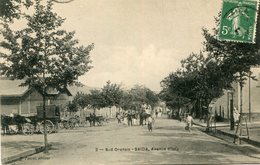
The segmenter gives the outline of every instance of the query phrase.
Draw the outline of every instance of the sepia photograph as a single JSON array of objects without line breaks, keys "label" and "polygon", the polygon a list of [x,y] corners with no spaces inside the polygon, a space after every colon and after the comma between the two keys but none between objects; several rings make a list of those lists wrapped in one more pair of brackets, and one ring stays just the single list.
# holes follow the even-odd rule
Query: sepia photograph
[{"label": "sepia photograph", "polygon": [[6,165],[130,165],[179,164],[260,164],[260,0],[0,0],[0,68],[1,164]]}]

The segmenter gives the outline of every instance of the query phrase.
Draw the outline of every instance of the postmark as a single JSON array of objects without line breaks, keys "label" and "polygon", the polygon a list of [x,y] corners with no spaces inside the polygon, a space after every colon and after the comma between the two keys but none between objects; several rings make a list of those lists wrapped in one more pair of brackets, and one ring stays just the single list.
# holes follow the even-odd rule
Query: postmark
[{"label": "postmark", "polygon": [[219,34],[218,36],[219,40],[233,41],[238,42],[255,43],[256,24],[257,22],[257,14],[259,2],[259,0],[223,0],[222,12],[221,17],[220,25]]}]

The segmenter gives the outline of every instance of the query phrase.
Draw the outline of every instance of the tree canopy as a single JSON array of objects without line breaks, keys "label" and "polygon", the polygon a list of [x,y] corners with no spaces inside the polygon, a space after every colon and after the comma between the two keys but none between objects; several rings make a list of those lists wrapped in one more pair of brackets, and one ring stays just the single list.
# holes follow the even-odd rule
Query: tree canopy
[{"label": "tree canopy", "polygon": [[[208,107],[211,101],[222,96],[224,89],[232,89],[232,82],[235,81],[239,82],[242,89],[244,82],[251,73],[249,68],[260,64],[259,59],[260,59],[259,48],[256,44],[242,43],[223,41],[218,40],[218,28],[213,29],[213,33],[210,33],[208,29],[204,28],[202,30],[202,34],[205,39],[203,43],[204,50],[198,54],[191,53],[189,57],[181,61],[182,67],[175,72],[171,73],[161,81],[162,90],[160,93],[160,97],[165,101],[167,106],[174,108],[185,105],[186,101],[201,104]],[[219,16],[215,18],[216,27],[219,25]]]},{"label": "tree canopy", "polygon": [[105,101],[105,105],[108,107],[110,107],[114,106],[118,107],[120,103],[120,99],[121,99],[123,94],[123,90],[122,90],[120,85],[113,83],[112,83],[109,81],[108,80],[101,90],[102,97],[103,97]]},{"label": "tree canopy", "polygon": [[27,21],[27,25],[17,30],[12,29],[9,22],[3,22],[3,29],[0,31],[5,40],[0,42],[0,47],[6,51],[2,51],[0,56],[5,61],[0,63],[1,70],[1,74],[11,78],[12,79],[25,79],[24,85],[34,85],[37,87],[41,88],[45,86],[50,86],[59,89],[66,88],[68,84],[72,84],[77,82],[78,77],[82,75],[92,67],[90,65],[91,61],[89,55],[94,46],[93,44],[86,46],[78,46],[78,40],[74,39],[75,32],[68,32],[61,29],[61,27],[65,20],[57,15],[52,8],[53,4],[52,1],[48,1],[47,5],[42,5],[40,0],[35,0],[34,13],[31,15],[25,15],[25,20]]}]

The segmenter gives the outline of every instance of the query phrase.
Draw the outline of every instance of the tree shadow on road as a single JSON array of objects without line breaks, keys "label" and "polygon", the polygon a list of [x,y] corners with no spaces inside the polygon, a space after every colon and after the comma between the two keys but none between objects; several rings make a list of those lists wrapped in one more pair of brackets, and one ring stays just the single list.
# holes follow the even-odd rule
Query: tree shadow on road
[{"label": "tree shadow on road", "polygon": [[[151,132],[153,133],[147,132],[142,134],[145,138],[152,139],[158,139],[148,143],[147,144],[147,145],[156,144],[156,146],[161,146],[168,147],[175,146],[181,150],[178,151],[186,153],[189,150],[191,155],[202,154],[217,155],[218,159],[221,159],[221,155],[223,155],[223,159],[225,159],[225,155],[242,155],[257,159],[260,159],[259,157],[253,155],[260,153],[258,148],[255,148],[251,146],[238,146],[232,143],[228,143],[219,139],[214,138],[206,134],[199,132],[182,132],[184,131],[169,132],[170,133],[159,131],[161,132]],[[161,130],[164,130],[165,128],[161,128]],[[172,130],[174,131],[174,129],[170,129]],[[162,139],[159,141],[157,140]]]}]

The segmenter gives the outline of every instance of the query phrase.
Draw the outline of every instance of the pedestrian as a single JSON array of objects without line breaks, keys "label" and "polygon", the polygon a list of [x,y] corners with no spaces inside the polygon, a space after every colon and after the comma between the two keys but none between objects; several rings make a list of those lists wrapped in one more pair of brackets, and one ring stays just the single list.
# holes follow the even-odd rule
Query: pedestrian
[{"label": "pedestrian", "polygon": [[157,119],[158,116],[158,112],[157,109],[155,113]]},{"label": "pedestrian", "polygon": [[239,120],[239,116],[240,116],[239,112],[236,108],[235,106],[233,112],[234,121],[236,124]]},{"label": "pedestrian", "polygon": [[128,111],[127,118],[128,122],[128,126],[132,126],[132,114],[129,112]]},{"label": "pedestrian", "polygon": [[90,127],[93,126],[93,119],[94,121],[93,116],[91,112],[89,117]]},{"label": "pedestrian", "polygon": [[193,124],[193,119],[191,115],[189,113],[186,119],[186,125],[187,123],[186,128],[189,132],[190,130],[190,129]]},{"label": "pedestrian", "polygon": [[143,126],[143,122],[144,116],[143,118],[144,114],[143,109],[139,115],[140,123],[138,123],[142,126]]},{"label": "pedestrian", "polygon": [[118,124],[121,123],[121,117],[119,112],[116,112],[116,117],[118,121]]},{"label": "pedestrian", "polygon": [[153,119],[151,115],[149,115],[148,120],[148,131],[151,132],[152,132]]},{"label": "pedestrian", "polygon": [[95,127],[95,123],[97,118],[95,113],[93,113],[92,117],[93,115],[93,124]]}]

